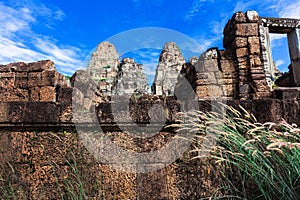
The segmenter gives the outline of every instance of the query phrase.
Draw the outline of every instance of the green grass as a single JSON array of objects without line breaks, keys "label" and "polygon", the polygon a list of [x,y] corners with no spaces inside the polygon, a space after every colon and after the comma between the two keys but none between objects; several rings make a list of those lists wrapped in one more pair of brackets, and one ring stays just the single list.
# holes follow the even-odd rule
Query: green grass
[{"label": "green grass", "polygon": [[[71,152],[72,157],[68,159],[66,159],[66,164],[69,168],[71,173],[69,174],[68,178],[64,179],[62,182],[62,188],[59,184],[62,177],[60,177],[56,176],[56,179],[61,191],[61,199],[64,200],[82,200],[92,198],[87,195],[86,190],[84,186],[84,181],[82,180],[83,178],[78,167],[78,163],[77,163],[75,155]],[[102,190],[101,183],[102,180],[98,180],[94,179],[94,182],[93,182],[89,184],[93,184],[93,190],[96,196],[95,198],[100,199],[98,200],[102,199],[101,190]],[[59,166],[54,163],[52,167],[55,173],[55,171]]]},{"label": "green grass", "polygon": [[[271,200],[276,199],[293,200],[300,199],[300,129],[283,121],[280,123],[261,123],[257,122],[254,116],[250,114],[242,108],[240,108],[241,112],[225,105],[227,112],[225,116],[216,112],[205,113],[200,111],[193,111],[186,114],[184,122],[180,124],[179,131],[188,131],[197,134],[195,141],[195,147],[194,152],[200,152],[195,158],[200,158],[204,148],[211,152],[210,154],[221,167],[221,173],[224,179],[223,188],[227,195],[239,196],[242,199],[267,199]],[[204,142],[209,134],[216,139],[216,145],[204,147]]]}]

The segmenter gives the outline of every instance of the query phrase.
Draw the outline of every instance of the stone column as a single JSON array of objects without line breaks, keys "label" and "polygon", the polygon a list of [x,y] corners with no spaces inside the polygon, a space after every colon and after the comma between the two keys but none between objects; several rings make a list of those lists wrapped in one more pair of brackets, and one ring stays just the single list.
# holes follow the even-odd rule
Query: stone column
[{"label": "stone column", "polygon": [[266,80],[269,86],[272,87],[275,77],[275,70],[276,66],[274,66],[274,62],[272,56],[272,51],[270,43],[269,28],[262,25],[260,25],[259,28],[260,38],[261,46],[261,50],[262,62],[266,76]]},{"label": "stone column", "polygon": [[296,86],[300,86],[300,29],[295,29],[295,30],[288,34],[288,41],[290,56],[291,60],[292,68],[294,79]]}]

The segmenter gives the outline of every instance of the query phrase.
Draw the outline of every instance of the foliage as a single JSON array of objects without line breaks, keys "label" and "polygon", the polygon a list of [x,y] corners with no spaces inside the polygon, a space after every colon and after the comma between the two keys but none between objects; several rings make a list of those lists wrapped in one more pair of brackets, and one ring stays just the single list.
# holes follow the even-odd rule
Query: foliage
[{"label": "foliage", "polygon": [[112,67],[108,64],[107,65],[102,67],[105,69],[108,69]]},{"label": "foliage", "polygon": [[221,173],[224,177],[224,190],[231,195],[236,195],[246,199],[300,199],[300,129],[295,125],[290,125],[284,121],[280,123],[258,123],[253,115],[250,114],[241,107],[238,110],[225,105],[226,109],[226,113],[223,117],[222,112],[210,112],[206,113],[199,111],[193,111],[186,114],[186,122],[180,124],[179,130],[189,131],[197,133],[196,140],[196,144],[194,151],[199,152],[195,158],[200,158],[203,148],[208,132],[215,136],[216,144],[212,147],[204,147],[204,149],[209,149],[211,155],[215,160],[215,162],[221,164]]}]

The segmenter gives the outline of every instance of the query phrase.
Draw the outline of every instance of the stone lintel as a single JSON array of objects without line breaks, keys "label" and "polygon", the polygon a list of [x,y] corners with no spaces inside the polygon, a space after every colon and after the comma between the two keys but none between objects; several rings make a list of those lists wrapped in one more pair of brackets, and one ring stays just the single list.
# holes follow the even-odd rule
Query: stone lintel
[{"label": "stone lintel", "polygon": [[300,28],[300,21],[299,19],[281,18],[277,18],[261,17],[260,19],[260,23],[264,26],[269,28],[269,32],[272,33],[289,33],[295,29],[298,28]]}]

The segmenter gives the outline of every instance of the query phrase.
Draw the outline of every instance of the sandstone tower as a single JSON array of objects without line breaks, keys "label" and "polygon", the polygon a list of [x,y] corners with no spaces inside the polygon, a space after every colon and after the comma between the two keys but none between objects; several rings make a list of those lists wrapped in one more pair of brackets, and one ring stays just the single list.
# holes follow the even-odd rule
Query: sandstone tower
[{"label": "sandstone tower", "polygon": [[141,64],[137,64],[132,58],[124,58],[118,68],[118,74],[116,83],[116,87],[113,93],[118,95],[129,94],[137,93],[138,94],[143,94],[148,92],[148,87],[147,78],[144,72],[143,73],[143,68]]},{"label": "sandstone tower", "polygon": [[114,45],[109,42],[103,42],[98,45],[96,50],[92,55],[90,62],[88,66],[88,72],[89,76],[97,82],[99,82],[100,90],[105,94],[110,95],[113,87],[116,80],[115,79],[117,75],[118,66],[120,62],[119,61],[119,56]]},{"label": "sandstone tower", "polygon": [[177,78],[179,74],[183,64],[185,63],[185,58],[183,57],[179,48],[176,44],[175,42],[167,42],[164,46],[160,55],[159,62],[159,63],[156,70],[156,74],[152,88],[153,93],[157,95],[172,95],[174,94],[174,90],[177,80]]}]

